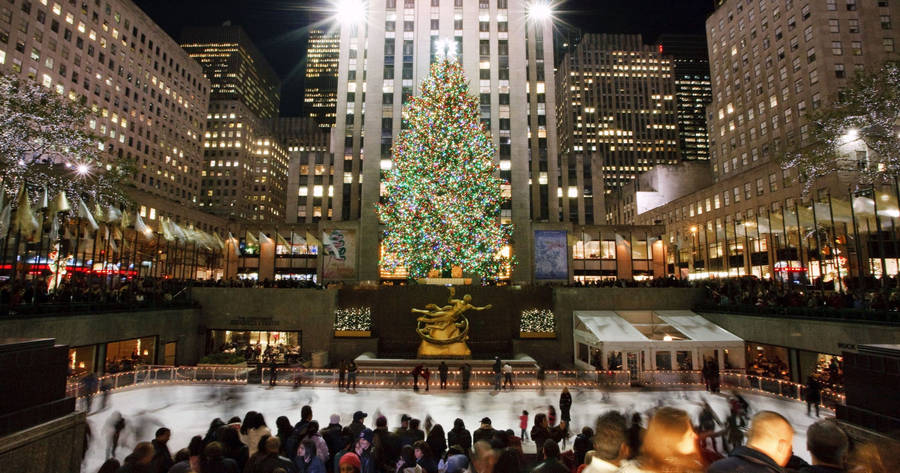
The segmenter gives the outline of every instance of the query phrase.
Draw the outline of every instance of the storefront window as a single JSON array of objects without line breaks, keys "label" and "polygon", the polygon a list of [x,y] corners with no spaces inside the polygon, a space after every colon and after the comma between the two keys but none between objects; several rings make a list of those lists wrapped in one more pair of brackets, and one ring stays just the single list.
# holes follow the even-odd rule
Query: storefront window
[{"label": "storefront window", "polygon": [[208,353],[225,353],[242,354],[247,363],[269,362],[273,360],[278,363],[293,363],[300,360],[301,348],[301,331],[249,331],[211,330],[209,337]]},{"label": "storefront window", "polygon": [[95,347],[96,346],[91,345],[87,346],[75,347],[69,349],[69,375],[79,375],[94,371]]},{"label": "storefront window", "polygon": [[672,365],[671,352],[665,351],[656,352],[656,370],[672,370]]},{"label": "storefront window", "polygon": [[678,370],[685,371],[689,371],[693,369],[692,364],[691,351],[676,351],[676,361],[678,365]]},{"label": "storefront window", "polygon": [[623,370],[622,352],[609,352],[607,359],[607,365],[609,370],[615,371],[619,371]]},{"label": "storefront window", "polygon": [[578,359],[585,363],[589,363],[589,346],[583,343],[578,343]]},{"label": "storefront window", "polygon": [[747,373],[763,377],[790,380],[790,371],[787,364],[788,356],[788,351],[786,348],[769,345],[756,344],[748,342],[746,347],[747,353]]},{"label": "storefront window", "polygon": [[106,346],[105,372],[110,373],[122,371],[129,371],[142,364],[154,364],[156,359],[156,336],[136,339],[132,339],[109,343]]}]

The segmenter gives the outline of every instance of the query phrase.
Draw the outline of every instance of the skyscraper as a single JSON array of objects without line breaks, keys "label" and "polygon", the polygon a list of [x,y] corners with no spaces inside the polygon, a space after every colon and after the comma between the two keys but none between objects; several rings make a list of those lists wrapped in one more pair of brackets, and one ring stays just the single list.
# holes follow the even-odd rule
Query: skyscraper
[{"label": "skyscraper", "polygon": [[[798,215],[813,220],[810,201],[827,202],[832,197],[847,199],[847,188],[853,181],[852,173],[836,174],[813,183],[807,195],[796,170],[782,168],[780,159],[790,150],[810,144],[808,114],[827,107],[856,71],[876,71],[886,62],[900,59],[896,48],[897,30],[892,28],[892,19],[900,16],[900,3],[883,1],[829,0],[821,2],[750,2],[723,0],[706,21],[713,94],[709,120],[710,154],[714,184],[637,215],[637,223],[661,221],[667,224],[668,240],[676,246],[668,255],[679,258],[686,272],[688,259],[692,262],[690,271],[702,276],[710,274],[771,276],[785,268],[805,272],[812,250],[820,244],[798,228]],[[843,150],[847,157],[865,162],[868,151],[861,141],[848,143]]]},{"label": "skyscraper", "polygon": [[309,33],[307,52],[303,109],[305,114],[317,122],[320,127],[327,128],[334,126],[335,122],[337,99],[338,64],[340,48],[338,33],[319,28],[313,28]]},{"label": "skyscraper", "polygon": [[216,27],[198,27],[186,28],[181,35],[182,48],[203,67],[204,73],[212,83],[210,98],[214,100],[239,100],[247,106],[253,114],[262,119],[271,119],[278,116],[280,104],[280,81],[264,56],[241,27],[227,23]]},{"label": "skyscraper", "polygon": [[226,24],[221,27],[189,28],[183,32],[183,48],[202,65],[204,73],[210,81],[212,90],[204,146],[206,160],[202,174],[202,188],[200,205],[205,211],[237,221],[276,222],[284,220],[288,159],[286,147],[275,138],[271,120],[278,116],[280,83],[275,73],[242,28]]},{"label": "skyscraper", "polygon": [[334,188],[333,221],[359,220],[360,280],[379,279],[380,227],[373,206],[380,197],[381,171],[391,166],[391,146],[401,128],[403,106],[414,94],[436,56],[439,41],[454,50],[470,81],[472,92],[480,97],[482,123],[488,128],[498,149],[497,160],[501,176],[510,182],[503,190],[512,198],[502,210],[501,220],[515,224],[513,253],[519,261],[512,279],[530,280],[532,268],[532,221],[559,222],[562,192],[557,154],[552,29],[551,17],[526,13],[529,2],[522,0],[434,0],[430,1],[388,0],[381,2],[358,2],[364,10],[365,24],[345,21],[341,27],[337,115],[332,141],[334,156]]},{"label": "skyscraper", "polygon": [[674,65],[675,91],[677,106],[679,142],[682,160],[709,160],[709,140],[707,128],[707,107],[712,101],[712,93],[708,51],[705,37],[697,35],[675,35],[665,34],[658,38],[659,50],[664,57],[671,57]]},{"label": "skyscraper", "polygon": [[562,169],[567,171],[562,175],[562,186],[567,190],[562,209],[566,219],[581,224],[604,224],[607,219],[604,197],[658,164],[673,164],[679,161],[675,91],[672,60],[661,55],[657,47],[644,44],[640,35],[609,35],[587,34],[562,61],[557,74],[558,108]]}]

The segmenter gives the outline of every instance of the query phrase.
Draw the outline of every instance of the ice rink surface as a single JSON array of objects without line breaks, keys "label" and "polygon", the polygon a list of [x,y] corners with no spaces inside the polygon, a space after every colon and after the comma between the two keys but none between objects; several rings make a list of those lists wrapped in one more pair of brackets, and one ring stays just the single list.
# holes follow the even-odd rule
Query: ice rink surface
[{"label": "ice rink surface", "polygon": [[[263,412],[267,424],[274,433],[277,416],[285,415],[293,423],[299,421],[301,406],[309,404],[323,429],[327,425],[330,414],[340,414],[342,426],[351,423],[353,412],[360,410],[367,413],[366,426],[374,426],[376,416],[385,415],[391,430],[399,425],[400,416],[405,413],[424,422],[428,415],[447,432],[457,417],[462,418],[470,431],[477,429],[481,418],[490,417],[496,429],[512,429],[519,436],[519,416],[522,410],[529,411],[529,431],[535,414],[546,411],[551,404],[558,410],[559,390],[547,390],[543,395],[534,390],[518,390],[493,393],[486,391],[457,392],[434,390],[416,393],[409,390],[361,389],[355,393],[340,392],[333,388],[303,388],[277,387],[273,389],[258,385],[223,386],[217,385],[169,385],[131,389],[111,394],[106,409],[100,410],[101,398],[95,397],[93,411],[87,419],[93,436],[81,471],[95,473],[106,458],[112,430],[109,422],[113,413],[119,412],[127,421],[115,456],[122,461],[138,440],[151,440],[156,429],[163,425],[173,430],[168,446],[173,454],[186,446],[193,435],[205,435],[211,421],[217,417],[225,421],[234,416],[243,417],[248,410]],[[601,392],[573,389],[572,421],[570,430],[575,434],[584,426],[592,426],[597,417],[610,410],[617,410],[629,417],[632,412],[646,413],[659,406],[671,405],[688,411],[695,423],[703,401],[708,401],[723,422],[728,412],[725,394],[714,395],[701,391],[627,391],[611,392],[605,401]],[[805,431],[816,419],[807,415],[805,403],[745,393],[752,414],[760,410],[773,410],[785,416],[795,428],[794,453],[809,461]],[[534,444],[526,441],[524,445],[526,452],[534,452]],[[822,416],[831,415],[831,411],[822,411]]]}]

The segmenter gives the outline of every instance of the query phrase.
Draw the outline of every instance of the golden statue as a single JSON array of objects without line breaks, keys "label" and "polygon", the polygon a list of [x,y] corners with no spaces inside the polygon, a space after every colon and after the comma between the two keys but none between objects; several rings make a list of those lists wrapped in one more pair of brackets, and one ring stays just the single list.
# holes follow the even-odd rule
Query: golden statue
[{"label": "golden statue", "polygon": [[468,339],[469,323],[463,313],[469,310],[475,310],[479,311],[492,308],[491,304],[479,308],[471,304],[471,295],[466,295],[461,299],[454,298],[456,289],[451,287],[448,305],[441,307],[435,304],[427,304],[424,309],[412,309],[411,313],[424,314],[417,318],[417,332],[422,339],[418,352],[418,357],[471,357],[471,352],[466,343]]}]

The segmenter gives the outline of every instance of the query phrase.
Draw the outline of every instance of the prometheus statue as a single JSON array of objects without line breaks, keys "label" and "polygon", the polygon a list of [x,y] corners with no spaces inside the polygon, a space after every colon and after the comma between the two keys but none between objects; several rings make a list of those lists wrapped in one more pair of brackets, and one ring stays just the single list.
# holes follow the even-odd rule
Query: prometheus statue
[{"label": "prometheus statue", "polygon": [[460,299],[454,298],[456,289],[451,287],[447,305],[441,307],[435,304],[427,304],[424,309],[412,309],[411,313],[424,314],[417,318],[417,332],[422,339],[418,352],[418,357],[471,357],[471,351],[467,344],[469,329],[469,322],[463,314],[469,310],[481,311],[492,308],[491,304],[481,307],[471,305],[471,295],[465,295]]}]

